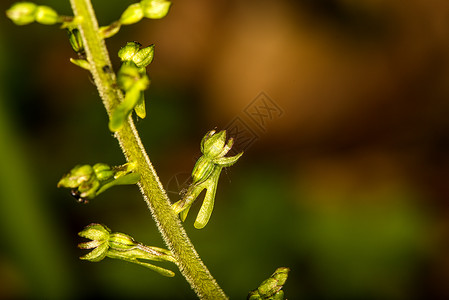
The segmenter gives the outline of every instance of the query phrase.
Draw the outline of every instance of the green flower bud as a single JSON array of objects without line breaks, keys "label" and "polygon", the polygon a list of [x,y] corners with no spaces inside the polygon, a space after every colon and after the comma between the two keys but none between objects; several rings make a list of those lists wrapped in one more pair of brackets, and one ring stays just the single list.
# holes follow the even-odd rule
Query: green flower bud
[{"label": "green flower bud", "polygon": [[113,249],[119,251],[126,251],[131,250],[137,246],[137,242],[130,236],[122,233],[111,233],[109,237],[109,246]]},{"label": "green flower bud", "polygon": [[204,155],[211,158],[214,158],[220,155],[220,154],[224,149],[226,138],[226,133],[224,130],[220,132],[216,134],[215,135],[215,131],[210,131],[203,139],[201,145],[201,150]]},{"label": "green flower bud", "polygon": [[250,292],[247,299],[252,300],[260,300],[264,299],[279,300],[284,300],[284,292],[281,290],[286,281],[290,270],[289,268],[281,267],[276,270],[268,279],[264,280],[258,288]]},{"label": "green flower bud", "polygon": [[140,49],[141,44],[136,42],[129,42],[119,50],[118,55],[122,62],[133,62],[139,68],[144,68],[152,62],[154,55],[154,44],[147,47]]},{"label": "green flower bud", "polygon": [[232,147],[233,143],[231,138],[225,146],[226,138],[226,132],[222,131],[217,134],[213,131],[209,131],[203,138],[201,142],[201,150],[203,154],[196,163],[192,172],[192,177],[193,181],[182,199],[172,205],[172,207],[177,214],[179,213],[182,221],[184,221],[191,206],[195,200],[205,188],[207,190],[204,200],[194,224],[195,228],[200,229],[204,227],[208,222],[212,213],[217,186],[219,177],[223,167],[227,167],[232,165],[240,158],[243,152],[231,157],[224,157]]},{"label": "green flower bud", "polygon": [[122,260],[138,264],[153,270],[165,276],[171,277],[175,275],[172,271],[156,266],[144,261],[164,261],[177,263],[172,254],[169,250],[156,247],[150,247],[137,242],[130,236],[126,234],[117,232],[111,233],[110,229],[103,225],[94,223],[87,226],[84,230],[79,233],[79,236],[92,240],[88,242],[81,243],[77,246],[82,249],[92,249],[94,250],[79,258],[95,262],[100,261],[106,257]]},{"label": "green flower bud", "polygon": [[277,282],[277,285],[283,286],[288,278],[288,274],[290,271],[290,269],[285,267],[281,267],[277,269],[276,269],[272,276]]},{"label": "green flower bud", "polygon": [[159,19],[165,17],[168,13],[171,3],[170,1],[162,0],[142,0],[140,4],[143,10],[143,13],[146,18],[155,19]]},{"label": "green flower bud", "polygon": [[7,14],[8,19],[9,18],[17,25],[25,25],[31,23],[35,21],[35,14],[37,7],[37,5],[33,3],[29,2],[18,2],[14,4],[7,10],[6,14]]},{"label": "green flower bud", "polygon": [[109,228],[103,225],[94,223],[85,227],[78,235],[85,238],[93,240],[91,241],[78,244],[79,249],[95,249],[85,255],[80,257],[80,259],[96,262],[100,261],[106,257],[109,247],[108,239],[111,232]]},{"label": "green flower bud", "polygon": [[115,172],[109,165],[102,163],[98,163],[93,166],[93,169],[98,180],[103,181],[108,180],[114,177]]},{"label": "green flower bud", "polygon": [[120,23],[123,25],[127,25],[136,23],[140,21],[143,17],[143,10],[140,3],[137,3],[130,5],[123,13],[120,18]]},{"label": "green flower bud", "polygon": [[84,47],[81,35],[78,29],[76,28],[72,28],[68,27],[67,30],[68,35],[69,37],[69,41],[72,48],[77,54],[83,54],[84,52]]},{"label": "green flower bud", "polygon": [[36,22],[46,25],[53,25],[59,22],[59,16],[58,14],[55,10],[50,7],[46,6],[38,6],[35,14]]},{"label": "green flower bud", "polygon": [[92,167],[89,165],[80,165],[76,166],[58,182],[58,187],[72,188],[72,195],[80,202],[87,203],[89,199],[92,199],[106,190],[113,186],[131,184],[136,184],[140,179],[140,174],[134,172],[134,163],[130,163],[117,167],[112,168],[106,164],[98,163]]},{"label": "green flower bud", "polygon": [[127,42],[126,45],[121,48],[118,53],[118,56],[122,62],[127,62],[132,61],[132,60],[134,56],[139,50],[141,46],[141,44],[136,42]]}]

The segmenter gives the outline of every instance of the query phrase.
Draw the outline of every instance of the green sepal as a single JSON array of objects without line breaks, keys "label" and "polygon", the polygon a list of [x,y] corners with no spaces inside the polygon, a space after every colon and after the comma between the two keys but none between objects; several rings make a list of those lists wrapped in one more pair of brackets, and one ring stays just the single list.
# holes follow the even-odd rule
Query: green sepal
[{"label": "green sepal", "polygon": [[93,240],[103,241],[107,241],[107,240],[111,231],[107,226],[100,224],[96,223],[92,223],[84,228],[81,232],[78,233],[79,236],[85,238]]},{"label": "green sepal", "polygon": [[147,47],[141,49],[137,51],[137,53],[133,56],[132,60],[136,65],[137,67],[142,68],[146,67],[147,66],[153,61],[154,55],[154,48],[155,48],[154,44],[152,44]]},{"label": "green sepal", "polygon": [[217,158],[212,161],[217,164],[218,164],[223,167],[227,167],[231,166],[236,163],[239,158],[243,155],[243,152],[241,152],[236,155],[231,157],[223,157]]},{"label": "green sepal", "polygon": [[90,70],[90,65],[87,60],[83,59],[76,59],[70,58],[70,62],[73,64],[86,70]]},{"label": "green sepal", "polygon": [[118,55],[122,62],[133,62],[139,69],[140,74],[143,70],[141,72],[140,68],[144,68],[149,65],[152,61],[154,57],[154,44],[152,44],[147,47],[140,49],[142,44],[135,42],[129,42],[119,50]]},{"label": "green sepal", "polygon": [[80,257],[80,259],[85,260],[87,260],[93,262],[98,262],[104,259],[107,255],[107,254],[109,247],[107,242],[101,244],[90,252]]}]

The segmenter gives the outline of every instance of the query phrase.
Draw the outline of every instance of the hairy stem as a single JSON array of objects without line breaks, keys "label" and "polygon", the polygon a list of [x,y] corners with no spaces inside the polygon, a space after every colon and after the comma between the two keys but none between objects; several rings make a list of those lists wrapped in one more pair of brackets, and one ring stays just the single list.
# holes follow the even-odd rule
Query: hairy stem
[{"label": "hairy stem", "polygon": [[[136,171],[142,175],[139,183],[139,187],[165,242],[177,261],[178,268],[200,298],[205,299],[228,299],[224,293],[201,260],[188,237],[177,215],[173,212],[167,195],[147,155],[131,117],[129,117],[125,125],[115,135],[127,160],[136,163]],[[123,97],[122,93],[116,88],[115,79],[110,60],[104,41],[98,33],[98,24],[90,0],[70,0],[75,16],[80,18],[79,28],[83,41],[91,72],[109,117],[113,110],[121,101]]]}]

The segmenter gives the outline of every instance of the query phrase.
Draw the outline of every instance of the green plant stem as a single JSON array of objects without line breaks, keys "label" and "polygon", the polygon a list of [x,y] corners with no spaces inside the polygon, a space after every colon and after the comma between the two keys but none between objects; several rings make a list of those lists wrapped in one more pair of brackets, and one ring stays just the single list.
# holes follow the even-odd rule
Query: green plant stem
[{"label": "green plant stem", "polygon": [[[147,155],[131,117],[129,117],[125,125],[115,135],[128,162],[136,162],[136,171],[142,175],[139,184],[140,189],[165,242],[177,261],[178,268],[194,290],[201,299],[228,299],[224,293],[201,260],[188,237],[178,217],[172,209],[167,195]],[[122,93],[116,88],[115,79],[110,60],[104,41],[98,33],[98,24],[90,0],[70,0],[75,16],[81,19],[79,26],[91,72],[109,117],[113,110],[121,101],[123,97]]]}]

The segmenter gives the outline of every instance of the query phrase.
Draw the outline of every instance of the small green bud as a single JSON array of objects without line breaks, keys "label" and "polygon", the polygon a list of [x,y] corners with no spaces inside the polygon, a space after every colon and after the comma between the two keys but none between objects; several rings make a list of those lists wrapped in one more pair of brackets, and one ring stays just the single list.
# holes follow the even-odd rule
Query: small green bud
[{"label": "small green bud", "polygon": [[6,15],[17,25],[24,25],[29,24],[35,21],[35,14],[37,7],[37,5],[33,3],[29,2],[18,2],[14,4],[7,10]]},{"label": "small green bud", "polygon": [[78,55],[84,54],[84,47],[81,35],[78,29],[77,28],[73,28],[67,27],[67,32],[69,37],[69,41],[72,48]]},{"label": "small green bud", "polygon": [[114,177],[115,172],[109,165],[102,163],[98,163],[93,166],[93,169],[98,180],[103,181],[108,180]]},{"label": "small green bud", "polygon": [[109,244],[112,249],[119,251],[123,251],[132,250],[137,244],[137,243],[133,238],[128,235],[121,233],[111,233],[109,237]]},{"label": "small green bud", "polygon": [[80,257],[80,259],[96,262],[100,261],[106,257],[109,246],[108,240],[111,232],[109,228],[103,225],[94,223],[85,227],[82,231],[77,234],[80,236],[91,240],[93,241],[78,244],[79,249],[95,249],[85,255]]},{"label": "small green bud", "polygon": [[55,10],[50,7],[46,6],[38,6],[35,14],[36,22],[46,25],[53,25],[59,22],[59,16],[58,14]]},{"label": "small green bud", "polygon": [[106,190],[113,186],[119,185],[136,184],[140,179],[140,173],[133,173],[134,169],[134,163],[130,163],[117,167],[112,168],[106,164],[98,163],[93,166],[87,165],[76,165],[68,174],[64,175],[57,185],[59,187],[72,188],[72,195],[80,202],[87,203],[89,199],[92,199]]},{"label": "small green bud", "polygon": [[154,55],[154,44],[147,47],[140,49],[141,44],[134,42],[129,42],[119,50],[118,55],[122,62],[128,62],[132,61],[139,68],[143,68],[147,66],[152,62]]},{"label": "small green bud", "polygon": [[136,23],[140,21],[143,17],[143,10],[140,3],[137,3],[130,5],[123,13],[120,18],[120,23],[123,25],[128,25]]},{"label": "small green bud", "polygon": [[150,247],[137,242],[130,236],[126,234],[117,232],[111,233],[110,229],[103,225],[94,223],[85,227],[84,230],[79,233],[79,236],[92,240],[91,241],[81,243],[77,246],[82,249],[92,249],[94,250],[79,258],[95,262],[100,261],[106,257],[122,260],[138,264],[153,270],[165,276],[171,277],[175,275],[172,271],[153,265],[144,261],[163,261],[177,263],[171,252],[168,250],[156,247]]},{"label": "small green bud", "polygon": [[136,42],[127,42],[126,45],[121,48],[118,53],[118,56],[122,62],[127,62],[132,61],[132,60],[134,56],[139,50],[141,46],[141,44]]},{"label": "small green bud", "polygon": [[146,18],[155,19],[159,19],[165,17],[168,13],[171,3],[170,1],[162,0],[142,0],[140,4],[141,4],[143,11],[143,13]]},{"label": "small green bud", "polygon": [[265,299],[276,300],[284,300],[284,293],[282,289],[287,279],[290,268],[282,267],[277,269],[270,277],[262,282],[258,288],[254,290],[249,293],[247,299],[252,300],[261,300]]},{"label": "small green bud", "polygon": [[203,138],[201,146],[202,153],[206,156],[212,158],[214,158],[220,155],[224,148],[226,139],[226,132],[223,130],[216,134],[215,135],[215,131],[211,131]]},{"label": "small green bud", "polygon": [[276,269],[272,276],[277,282],[278,285],[283,286],[287,280],[288,278],[288,274],[290,271],[290,269],[285,267],[281,267],[277,269]]}]

